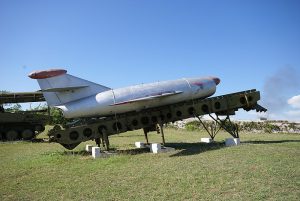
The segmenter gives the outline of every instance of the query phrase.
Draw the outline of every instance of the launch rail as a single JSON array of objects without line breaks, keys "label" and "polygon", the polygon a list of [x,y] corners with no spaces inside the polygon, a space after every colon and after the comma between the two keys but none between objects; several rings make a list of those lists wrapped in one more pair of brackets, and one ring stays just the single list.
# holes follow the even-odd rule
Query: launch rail
[{"label": "launch rail", "polygon": [[[163,145],[165,141],[162,128],[163,128],[163,124],[194,117],[198,118],[200,122],[202,122],[199,116],[208,115],[215,121],[219,128],[210,130],[203,124],[205,129],[213,139],[220,129],[221,128],[237,139],[239,137],[238,128],[230,119],[230,115],[235,115],[236,110],[243,109],[247,111],[254,110],[258,112],[264,112],[267,110],[258,104],[260,98],[260,92],[253,89],[204,99],[197,99],[159,107],[146,109],[139,111],[121,114],[116,114],[106,117],[102,117],[83,119],[72,126],[64,128],[59,125],[54,126],[49,132],[50,141],[59,143],[66,148],[70,150],[74,149],[79,144],[82,142],[95,139],[96,142],[99,146],[101,139],[104,146],[108,149],[110,144],[107,136],[143,128],[147,143],[148,143],[147,133],[151,131],[156,131],[161,132]],[[220,116],[225,116],[225,119],[221,119]],[[215,117],[211,115],[215,113]]]}]

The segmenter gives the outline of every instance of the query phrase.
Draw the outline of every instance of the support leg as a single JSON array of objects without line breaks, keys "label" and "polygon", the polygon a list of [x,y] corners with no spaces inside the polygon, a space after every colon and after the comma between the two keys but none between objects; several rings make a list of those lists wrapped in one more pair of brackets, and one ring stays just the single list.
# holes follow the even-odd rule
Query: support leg
[{"label": "support leg", "polygon": [[100,140],[101,142],[100,138],[95,138],[96,145],[99,147],[100,147]]},{"label": "support leg", "polygon": [[165,139],[164,135],[163,124],[159,124],[160,130],[161,130],[162,144],[165,145]]},{"label": "support leg", "polygon": [[104,128],[103,130],[102,128],[103,140],[106,146],[106,150],[109,151],[109,140],[107,132]]},{"label": "support leg", "polygon": [[217,114],[217,117],[215,118],[211,115],[209,113],[209,115],[215,122],[219,124],[220,128],[221,127],[227,132],[235,138],[239,138],[239,134],[238,125],[234,124],[230,119],[230,117],[228,114],[227,117],[223,120],[221,120]]},{"label": "support leg", "polygon": [[146,140],[146,144],[149,145],[148,134],[148,132],[144,127],[143,132],[144,130],[144,135]]},{"label": "support leg", "polygon": [[104,136],[103,138],[103,133],[100,132],[100,138],[102,145],[103,149],[105,147]]},{"label": "support leg", "polygon": [[219,131],[220,131],[221,127],[218,128],[217,123],[214,124],[213,122],[210,126],[211,129],[209,130],[208,126],[206,125],[205,124],[200,118],[199,116],[194,116],[197,117],[200,122],[207,132],[213,141],[215,137]]}]

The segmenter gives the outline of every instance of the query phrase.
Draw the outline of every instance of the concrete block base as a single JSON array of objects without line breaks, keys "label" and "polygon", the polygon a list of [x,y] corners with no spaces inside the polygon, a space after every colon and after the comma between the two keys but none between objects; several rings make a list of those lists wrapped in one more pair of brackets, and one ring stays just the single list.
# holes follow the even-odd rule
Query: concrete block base
[{"label": "concrete block base", "polygon": [[225,146],[236,146],[240,144],[240,138],[227,138],[225,142]]},{"label": "concrete block base", "polygon": [[92,152],[92,147],[94,146],[90,145],[86,145],[86,151],[88,152]]},{"label": "concrete block base", "polygon": [[146,148],[145,143],[141,142],[135,142],[135,146],[138,148],[145,148],[145,146]]},{"label": "concrete block base", "polygon": [[93,158],[97,158],[100,157],[101,153],[100,155],[100,147],[92,147],[92,156]]},{"label": "concrete block base", "polygon": [[206,143],[212,143],[214,141],[210,138],[201,138],[201,142]]},{"label": "concrete block base", "polygon": [[175,151],[175,148],[169,147],[162,147],[161,144],[157,143],[154,143],[150,145],[150,150],[151,152],[156,154],[159,153],[165,153]]},{"label": "concrete block base", "polygon": [[161,144],[157,143],[153,143],[152,145],[151,143],[150,150],[152,153],[160,153],[161,151]]}]

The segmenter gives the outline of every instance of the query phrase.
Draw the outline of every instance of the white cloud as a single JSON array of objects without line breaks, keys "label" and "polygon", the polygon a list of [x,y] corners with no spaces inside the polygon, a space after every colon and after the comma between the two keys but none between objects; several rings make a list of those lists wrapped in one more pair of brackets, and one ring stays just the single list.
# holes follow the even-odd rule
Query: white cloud
[{"label": "white cloud", "polygon": [[294,108],[299,108],[300,110],[300,95],[296,95],[298,96],[293,96],[292,98],[288,99],[287,103]]}]

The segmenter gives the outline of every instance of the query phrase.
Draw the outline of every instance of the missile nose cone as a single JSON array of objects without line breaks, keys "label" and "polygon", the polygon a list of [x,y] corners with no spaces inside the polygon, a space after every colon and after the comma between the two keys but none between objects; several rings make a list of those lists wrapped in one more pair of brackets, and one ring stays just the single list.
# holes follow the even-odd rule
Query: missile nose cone
[{"label": "missile nose cone", "polygon": [[217,86],[219,84],[221,80],[219,78],[215,77],[212,78],[216,84]]}]

